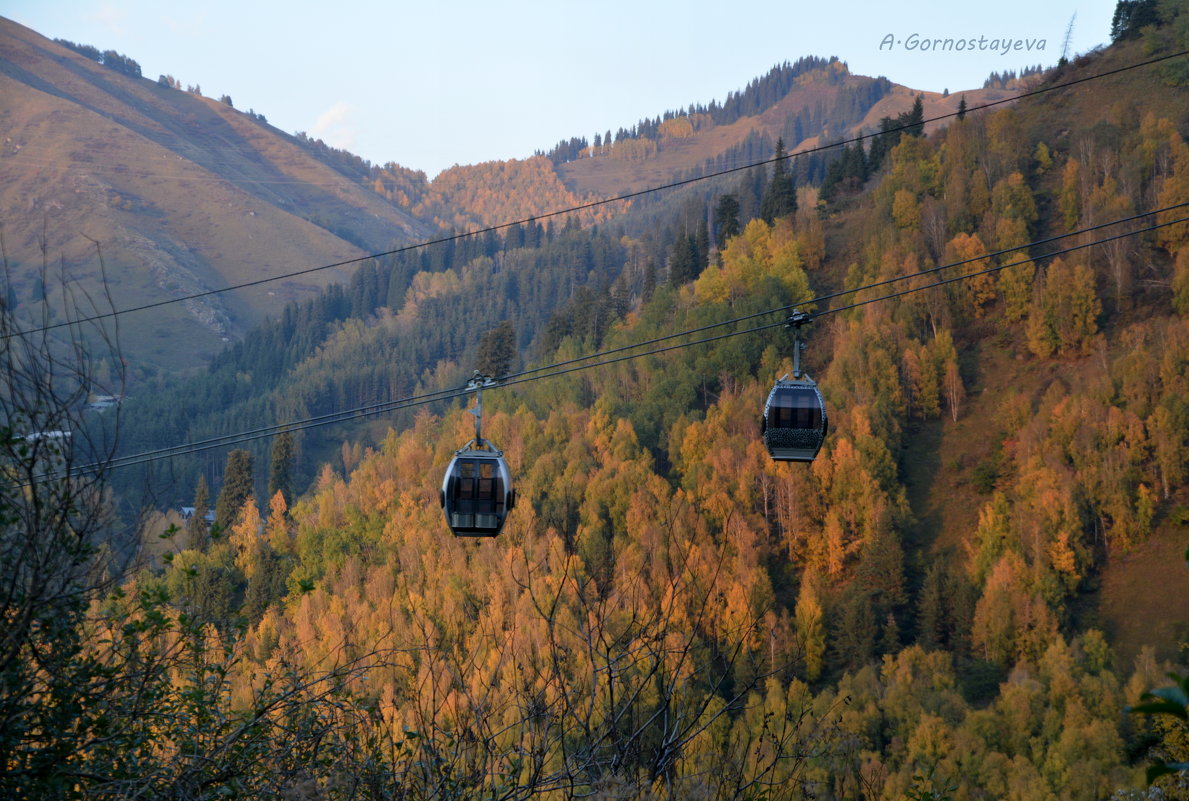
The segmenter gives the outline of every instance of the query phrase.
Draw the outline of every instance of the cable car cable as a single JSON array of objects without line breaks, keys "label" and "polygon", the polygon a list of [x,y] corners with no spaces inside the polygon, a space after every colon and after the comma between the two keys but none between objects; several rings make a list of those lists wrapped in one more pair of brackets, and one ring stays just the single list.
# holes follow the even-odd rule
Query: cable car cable
[{"label": "cable car cable", "polygon": [[880,301],[901,297],[915,292],[938,287],[966,279],[994,273],[1012,267],[1043,259],[1047,259],[1092,246],[1102,244],[1176,224],[1189,222],[1189,216],[1178,219],[1156,224],[1136,230],[1073,246],[1041,255],[1035,259],[1031,258],[996,266],[975,272],[940,280],[922,287],[913,288],[853,303],[821,312],[811,313],[811,318],[849,310]]},{"label": "cable car cable", "polygon": [[[221,447],[241,444],[267,438],[283,432],[296,432],[340,422],[346,422],[371,416],[463,397],[468,393],[464,387],[439,392],[437,397],[418,397],[386,402],[384,408],[358,409],[343,413],[343,418],[332,420],[319,420],[309,419],[278,426],[271,430],[257,430],[216,442],[206,441],[176,446],[168,452],[145,452],[112,459],[105,462],[88,464],[72,469],[72,473],[88,472],[99,468],[116,469],[186,456]],[[38,478],[61,478],[63,474],[57,472],[44,474]]]},{"label": "cable car cable", "polygon": [[[1067,253],[1180,223],[1189,222],[1189,216],[1090,242],[1079,244],[1031,258],[993,267],[988,269],[946,279],[926,285],[840,307],[809,313],[809,320],[876,302],[903,296],[928,289],[994,272],[1035,261],[1059,256]],[[659,354],[674,350],[787,325],[786,319],[775,322],[683,343],[676,344],[636,354],[629,354],[584,365],[580,365],[536,376],[532,376],[511,380],[501,380],[498,386],[508,386],[563,375],[592,367],[603,366],[646,356]],[[862,291],[862,287],[851,292]],[[785,307],[778,312],[792,307]]]},{"label": "cable car cable", "polygon": [[1188,201],[1128,217],[1102,223],[1044,239],[925,269],[917,272],[878,281],[862,286],[821,295],[808,300],[706,325],[696,328],[602,351],[598,353],[577,357],[551,365],[527,369],[501,377],[502,382],[561,366],[657,343],[671,339],[761,317],[770,314],[785,312],[795,307],[813,305],[839,297],[949,269],[974,262],[1041,245],[1188,206]]},{"label": "cable car cable", "polygon": [[[127,458],[150,456],[168,457],[175,454],[179,455],[206,450],[216,447],[278,434],[290,430],[297,430],[348,421],[357,417],[391,410],[389,409],[374,409],[372,404],[367,406],[327,413],[291,423],[274,424],[244,431],[220,435],[180,445],[139,452],[128,457],[118,457],[112,462],[119,462]],[[385,401],[380,403],[429,402],[452,399],[459,396],[460,388],[452,388],[412,396],[395,401]]]},{"label": "cable car cable", "polygon": [[[951,112],[920,120],[916,123],[864,134],[772,158],[593,201],[516,220],[366,255],[269,277],[187,295],[7,334],[0,335],[0,340],[46,332],[59,328],[104,320],[119,316],[269,283],[286,279],[451,242],[549,218],[592,209],[605,205],[683,186],[710,179],[856,143],[957,116],[961,112]],[[1183,56],[1189,55],[1189,49],[1179,52],[1019,94],[966,108],[966,114],[1039,95]]]},{"label": "cable car cable", "polygon": [[[195,453],[218,447],[252,441],[276,434],[283,430],[297,431],[456,398],[464,396],[470,391],[465,386],[406,398],[378,403],[295,422],[260,428],[253,431],[141,453],[76,468],[71,472],[81,472],[102,467],[109,469],[131,466]],[[1183,217],[1126,232],[982,270],[945,279],[928,284],[830,309],[809,313],[809,320],[987,274],[1039,260],[1051,258],[1093,246],[1123,239],[1189,221],[1189,217]],[[500,379],[496,387],[509,386],[568,374],[580,371],[771,329],[786,325],[786,320],[780,321],[654,349],[576,365],[570,360],[541,368],[538,375],[522,375]],[[886,280],[831,295],[851,294],[890,283]],[[703,327],[670,335],[654,341],[661,341],[708,329]],[[647,342],[584,357],[588,359],[648,344]],[[714,325],[719,326],[747,320],[749,316]],[[792,307],[782,307],[759,314],[768,314],[787,310]],[[57,473],[47,473],[40,478],[56,477]],[[1168,208],[1177,208],[1187,204],[1177,204]]]}]

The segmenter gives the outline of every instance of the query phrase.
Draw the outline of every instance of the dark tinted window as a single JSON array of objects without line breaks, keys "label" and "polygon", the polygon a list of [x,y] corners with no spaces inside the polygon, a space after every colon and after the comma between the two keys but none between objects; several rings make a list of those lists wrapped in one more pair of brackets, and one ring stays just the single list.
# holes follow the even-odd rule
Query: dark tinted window
[{"label": "dark tinted window", "polygon": [[453,497],[449,499],[457,511],[468,513],[501,513],[504,502],[504,487],[495,462],[487,460],[461,460],[456,463],[453,473],[454,477],[452,483]]},{"label": "dark tinted window", "polygon": [[772,428],[819,429],[822,424],[822,415],[817,394],[813,389],[793,388],[781,388],[776,390],[769,407],[768,426]]}]

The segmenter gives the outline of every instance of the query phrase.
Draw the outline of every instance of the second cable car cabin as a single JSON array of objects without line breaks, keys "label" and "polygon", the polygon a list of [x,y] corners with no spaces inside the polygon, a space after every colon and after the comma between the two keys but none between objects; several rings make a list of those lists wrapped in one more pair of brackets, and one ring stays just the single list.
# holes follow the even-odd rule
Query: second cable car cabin
[{"label": "second cable car cabin", "polygon": [[447,469],[440,492],[440,501],[448,525],[456,537],[495,537],[500,533],[509,513],[515,505],[515,494],[509,469],[502,452],[489,441],[484,440],[481,433],[481,394],[483,388],[496,385],[494,380],[477,372],[468,383],[467,389],[477,392],[477,405],[470,412],[475,418],[475,437],[454,455]]},{"label": "second cable car cabin", "polygon": [[790,380],[787,376],[778,379],[769,395],[761,421],[763,441],[771,457],[780,461],[812,462],[820,450],[828,430],[828,421],[823,398],[816,384],[808,378]]},{"label": "second cable car cabin", "polygon": [[788,318],[788,325],[795,330],[793,379],[786,375],[777,380],[767,399],[761,420],[761,428],[764,445],[773,459],[780,461],[812,462],[820,451],[828,430],[828,419],[823,396],[815,382],[800,370],[800,353],[805,347],[800,337],[800,327],[810,319],[807,313],[795,312]]},{"label": "second cable car cabin", "polygon": [[515,503],[515,495],[508,466],[501,452],[488,442],[473,440],[456,452],[447,469],[440,494],[440,498],[448,526],[457,537],[494,537],[498,535]]}]

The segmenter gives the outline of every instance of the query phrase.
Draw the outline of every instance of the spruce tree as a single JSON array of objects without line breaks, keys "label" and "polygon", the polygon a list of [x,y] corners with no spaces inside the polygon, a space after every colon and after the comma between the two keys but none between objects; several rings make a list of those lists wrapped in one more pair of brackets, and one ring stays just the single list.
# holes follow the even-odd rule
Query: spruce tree
[{"label": "spruce tree", "polygon": [[214,523],[223,532],[227,532],[241,510],[246,500],[253,495],[253,479],[252,475],[253,461],[251,454],[244,449],[236,449],[229,453],[223,476],[223,484],[216,502]]},{"label": "spruce tree", "polygon": [[772,178],[765,191],[761,205],[761,219],[770,224],[777,218],[796,213],[796,196],[792,176],[788,169],[785,156],[783,138],[777,141],[775,160]]},{"label": "spruce tree", "polygon": [[696,267],[697,257],[693,237],[682,232],[677,237],[672,247],[670,258],[670,283],[677,286],[687,283],[695,278],[697,271]]},{"label": "spruce tree", "polygon": [[923,106],[923,95],[917,95],[912,108],[903,122],[906,127],[905,133],[915,136],[923,136],[924,123]]},{"label": "spruce tree", "polygon": [[821,200],[827,203],[833,202],[839,186],[843,179],[843,160],[841,156],[828,163],[825,174],[819,188],[819,196]]},{"label": "spruce tree", "polygon": [[481,336],[476,357],[476,370],[485,375],[495,377],[507,374],[516,356],[516,333],[511,321],[505,320],[493,329],[486,332]]},{"label": "spruce tree", "polygon": [[1160,18],[1156,0],[1119,0],[1112,19],[1110,35],[1113,43],[1125,38],[1134,38],[1142,28],[1149,25],[1159,25]]},{"label": "spruce tree", "polygon": [[945,597],[943,587],[943,572],[939,563],[933,562],[927,572],[917,600],[917,642],[928,651],[943,647],[946,639],[946,624]]},{"label": "spruce tree", "polygon": [[292,501],[292,475],[294,456],[294,444],[292,432],[282,430],[274,439],[271,455],[268,489],[268,496],[272,497],[276,492],[280,491],[287,501]]},{"label": "spruce tree", "polygon": [[696,255],[696,272],[700,275],[703,270],[709,265],[709,259],[710,243],[708,225],[704,216],[699,222],[694,236],[695,244],[694,248]]},{"label": "spruce tree", "polygon": [[843,164],[843,177],[856,188],[866,182],[868,175],[868,167],[865,153],[861,143],[855,143],[853,147],[844,147],[842,160]]},{"label": "spruce tree", "polygon": [[720,250],[728,239],[737,235],[740,231],[739,215],[740,209],[738,197],[731,192],[720,196],[714,214],[716,230],[716,243]]},{"label": "spruce tree", "polygon": [[873,173],[879,169],[889,151],[899,142],[901,131],[897,130],[900,121],[889,117],[884,117],[879,121],[880,134],[872,138],[868,152],[867,161],[869,173]]},{"label": "spruce tree", "polygon": [[652,298],[657,286],[656,264],[654,260],[649,259],[645,268],[643,281],[641,291],[641,298],[643,303],[648,303]]},{"label": "spruce tree", "polygon": [[208,539],[207,522],[205,518],[210,508],[209,489],[204,476],[200,475],[197,482],[194,495],[194,513],[186,523],[187,547],[200,550],[205,549]]},{"label": "spruce tree", "polygon": [[740,206],[739,220],[741,225],[745,227],[746,223],[760,216],[761,203],[765,193],[768,181],[768,171],[764,166],[760,165],[749,170],[740,181],[738,189],[736,193],[739,198]]},{"label": "spruce tree", "polygon": [[887,612],[885,621],[880,633],[879,652],[886,654],[897,654],[901,649],[901,636],[898,622],[893,613]]},{"label": "spruce tree", "polygon": [[835,665],[843,670],[856,670],[867,664],[874,656],[879,630],[875,615],[875,601],[859,588],[852,586],[845,591],[840,603],[830,644]]}]

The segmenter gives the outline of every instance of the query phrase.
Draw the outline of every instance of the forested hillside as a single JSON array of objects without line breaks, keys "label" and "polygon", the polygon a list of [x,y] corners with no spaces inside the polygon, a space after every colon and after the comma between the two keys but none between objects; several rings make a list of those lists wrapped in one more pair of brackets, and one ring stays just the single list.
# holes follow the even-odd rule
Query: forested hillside
[{"label": "forested hillside", "polygon": [[[622,220],[533,223],[368,263],[347,286],[285,309],[184,386],[161,384],[156,406],[125,405],[131,452],[457,386],[477,367],[496,376],[691,331],[735,336],[484,392],[483,432],[507,455],[519,500],[497,540],[453,538],[438,506],[441,474],[474,423],[458,403],[430,405],[329,434],[336,450],[310,432],[274,437],[270,452],[225,451],[176,467],[191,519],[157,518],[143,533],[149,564],[88,609],[84,637],[62,634],[41,668],[4,668],[68,707],[18,699],[0,744],[12,775],[53,777],[57,785],[167,797],[426,798],[765,798],[1061,801],[1186,798],[1183,771],[1145,786],[1150,761],[1187,762],[1185,724],[1123,711],[1185,668],[1189,596],[1189,84],[1184,55],[925,128],[923,103],[886,118],[884,137],[845,148],[809,188],[792,160],[638,205]],[[771,461],[759,437],[759,416],[773,380],[792,369],[792,335],[782,327],[742,331],[782,320],[793,307],[813,314],[804,361],[828,402],[830,433],[812,465]],[[1121,2],[1113,46],[1041,74],[1042,89],[1189,49],[1189,5]],[[44,747],[43,738],[65,715],[76,746]],[[140,481],[112,475],[124,499]]]}]

